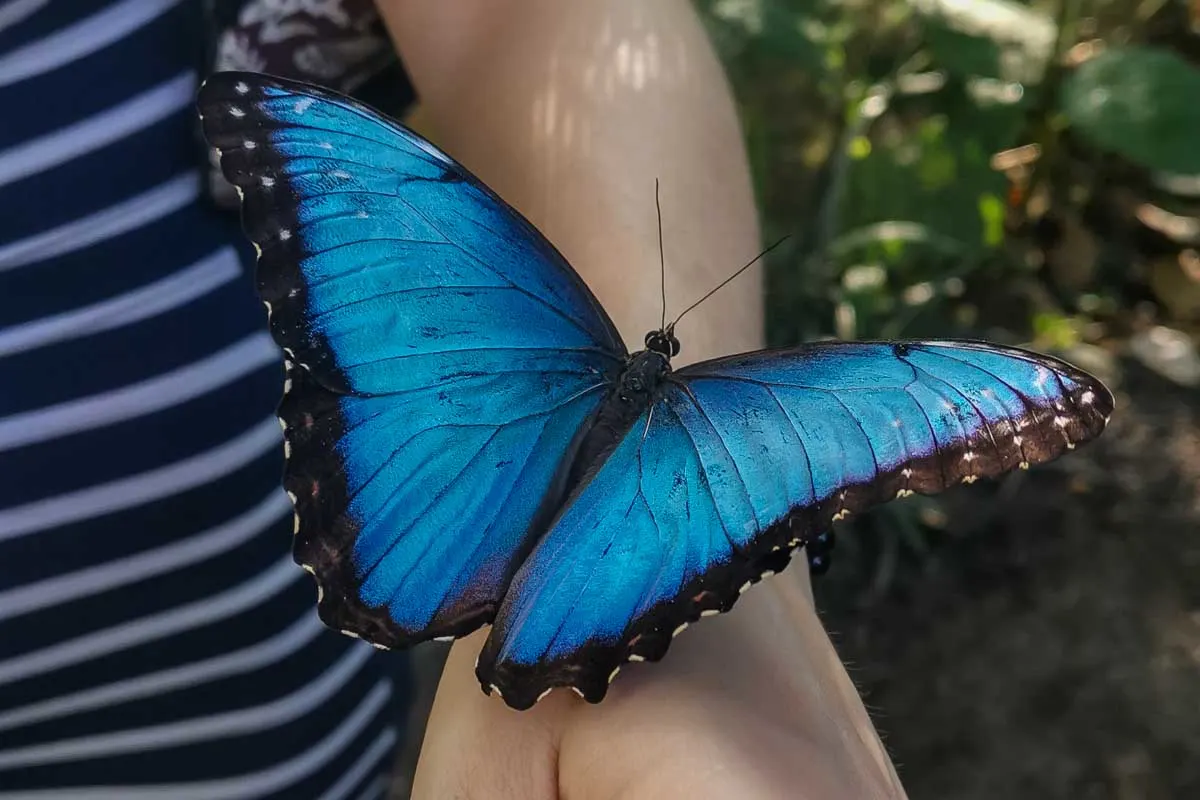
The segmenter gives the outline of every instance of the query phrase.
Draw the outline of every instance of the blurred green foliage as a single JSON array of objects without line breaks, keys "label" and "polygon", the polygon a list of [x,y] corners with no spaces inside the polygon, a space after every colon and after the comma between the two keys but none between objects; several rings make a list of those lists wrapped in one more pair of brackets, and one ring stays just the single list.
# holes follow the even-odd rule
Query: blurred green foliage
[{"label": "blurred green foliage", "polygon": [[[791,232],[791,241],[768,256],[768,335],[774,345],[825,337],[862,338],[969,336],[1064,352],[1094,369],[1084,346],[1129,338],[1153,323],[1200,331],[1200,176],[1200,6],[1185,0],[696,0],[735,87],[767,241]],[[926,500],[891,505],[858,528],[877,529],[874,583],[893,572],[899,548],[924,553],[926,521],[937,516],[935,502]]]},{"label": "blurred green foliage", "polygon": [[1019,341],[1057,329],[1044,344],[1062,343],[1061,325],[1047,325],[1048,316],[1065,321],[1113,308],[1111,289],[1125,283],[1116,254],[1117,275],[1094,272],[1064,301],[1046,270],[1048,242],[1037,234],[1043,217],[1090,202],[1094,185],[1074,174],[1091,166],[1093,182],[1105,179],[1115,157],[1128,171],[1200,174],[1200,68],[1151,39],[1159,27],[1189,35],[1189,4],[1184,0],[1062,0],[1022,3],[1001,0],[697,0],[736,88],[768,239],[792,231],[794,240],[770,259],[770,338],[777,344],[825,336],[985,335]]},{"label": "blurred green foliage", "polygon": [[1174,53],[1152,47],[1121,47],[1108,50],[1085,63],[1064,82],[1063,111],[1079,132],[1100,147],[1120,154],[1135,162],[1163,171],[1200,174],[1200,72]]}]

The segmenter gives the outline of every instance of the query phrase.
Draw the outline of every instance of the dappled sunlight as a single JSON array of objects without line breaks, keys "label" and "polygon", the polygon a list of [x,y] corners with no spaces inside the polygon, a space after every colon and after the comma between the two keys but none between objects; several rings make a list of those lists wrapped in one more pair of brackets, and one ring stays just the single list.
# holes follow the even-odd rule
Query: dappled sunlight
[{"label": "dappled sunlight", "polygon": [[599,100],[606,104],[621,104],[628,93],[652,93],[681,83],[688,78],[687,48],[683,41],[667,32],[654,29],[641,10],[637,8],[621,27],[610,18],[592,33],[561,42],[548,59],[543,87],[534,95],[531,110],[531,132],[536,139],[566,150],[578,145],[586,155],[591,140],[589,126],[577,122],[579,115],[564,98],[579,98],[581,92],[591,103]]},{"label": "dappled sunlight", "polygon": [[[655,187],[657,178],[661,191],[668,308],[680,311],[755,255],[758,242],[744,233],[753,230],[751,187],[747,182],[735,109],[723,100],[714,108],[711,97],[726,78],[704,43],[705,31],[697,21],[671,13],[671,5],[618,3],[573,17],[556,31],[551,47],[521,68],[518,116],[527,127],[528,140],[511,145],[532,150],[532,170],[491,181],[499,191],[520,199],[520,207],[565,254],[605,304],[618,309],[615,323],[631,346],[638,347],[647,329],[658,324],[662,313]],[[685,359],[761,344],[761,339],[735,341],[730,334],[688,318],[681,323]],[[762,301],[756,289],[762,273],[756,266],[723,295],[752,310]],[[695,226],[736,230],[739,236],[721,236],[715,252],[696,253],[690,243]],[[602,211],[608,220],[606,231],[578,226],[573,220]],[[742,210],[738,219],[722,218],[732,190],[742,194],[732,205]],[[636,264],[635,278],[607,267],[614,259]]]}]

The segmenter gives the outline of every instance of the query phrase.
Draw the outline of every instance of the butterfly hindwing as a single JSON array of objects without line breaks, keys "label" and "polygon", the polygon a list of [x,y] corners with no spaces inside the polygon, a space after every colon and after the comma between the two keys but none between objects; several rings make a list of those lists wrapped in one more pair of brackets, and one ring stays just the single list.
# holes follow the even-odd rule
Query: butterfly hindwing
[{"label": "butterfly hindwing", "polygon": [[554,480],[585,422],[599,405],[627,355],[612,324],[579,277],[531,225],[455,162],[417,134],[346,98],[310,86],[248,73],[218,73],[202,87],[199,103],[205,136],[219,153],[224,174],[242,193],[244,227],[259,251],[258,282],[274,336],[289,360],[281,412],[288,452],[284,483],[297,509],[296,559],[318,577],[321,616],[327,623],[385,646],[401,646],[432,637],[458,635],[487,622],[528,546],[532,521],[554,495]]},{"label": "butterfly hindwing", "polygon": [[790,552],[843,516],[910,491],[927,493],[1053,458],[1100,433],[1112,409],[1112,396],[1097,380],[1059,361],[1018,350],[968,342],[821,343],[785,351],[766,351],[707,362],[677,371],[596,474],[578,488],[516,576],[502,604],[477,670],[484,687],[496,687],[511,706],[526,707],[552,686],[573,686],[590,701],[599,701],[623,661],[660,659],[673,635],[699,616],[728,609],[748,584],[786,565]]}]

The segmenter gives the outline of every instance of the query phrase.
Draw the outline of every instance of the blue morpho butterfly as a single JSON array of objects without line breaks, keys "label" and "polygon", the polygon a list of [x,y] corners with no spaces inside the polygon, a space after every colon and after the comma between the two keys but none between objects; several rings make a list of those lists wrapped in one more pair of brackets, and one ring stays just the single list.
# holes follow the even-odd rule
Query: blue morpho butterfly
[{"label": "blue morpho butterfly", "polygon": [[296,509],[295,558],[317,578],[319,614],[326,624],[384,647],[403,647],[494,625],[476,666],[480,683],[516,709],[528,708],[552,687],[567,686],[598,703],[623,662],[660,659],[674,636],[699,617],[728,610],[743,591],[847,514],[911,492],[928,493],[1050,459],[1101,433],[1113,408],[1113,396],[1098,380],[1058,360],[1010,348],[965,341],[822,343],[727,357],[672,370],[669,361],[680,349],[671,325],[648,334],[642,351],[629,354],[603,308],[572,268],[533,226],[462,167],[422,137],[346,97],[303,84],[246,73],[218,73],[199,92],[203,129],[227,177],[243,194],[244,228],[259,250],[258,281],[274,337],[286,355],[286,383],[279,411],[288,455],[284,482]]}]

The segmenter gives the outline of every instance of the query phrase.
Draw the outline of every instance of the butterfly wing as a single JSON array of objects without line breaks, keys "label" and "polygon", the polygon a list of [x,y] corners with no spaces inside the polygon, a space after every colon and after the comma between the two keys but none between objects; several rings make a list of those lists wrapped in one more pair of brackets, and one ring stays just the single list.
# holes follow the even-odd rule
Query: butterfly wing
[{"label": "butterfly wing", "polygon": [[1050,459],[1101,433],[1114,402],[1101,382],[1057,360],[1016,350],[966,342],[816,344],[788,351],[761,352],[703,363],[678,371],[600,469],[574,493],[562,513],[517,574],[500,609],[476,671],[483,685],[497,688],[511,706],[525,708],[552,686],[573,686],[588,700],[599,702],[623,661],[661,659],[672,637],[700,616],[727,610],[750,584],[787,565],[791,551],[844,515],[907,492],[936,492],[952,485]]},{"label": "butterfly wing", "polygon": [[340,95],[306,85],[247,73],[218,73],[199,92],[204,135],[219,152],[223,172],[242,194],[244,227],[259,251],[257,281],[275,339],[287,355],[286,393],[279,410],[288,455],[284,483],[296,506],[295,559],[317,576],[320,615],[327,624],[386,646],[402,646],[431,637],[460,635],[488,621],[513,571],[527,550],[531,523],[554,492],[557,471],[585,420],[595,411],[626,354],[616,330],[584,283],[532,226],[463,168],[415,133]]}]

